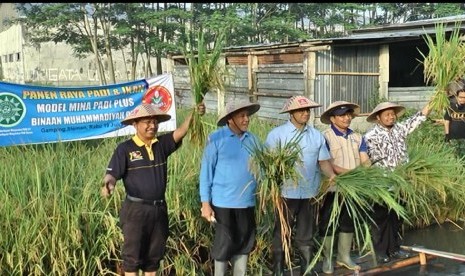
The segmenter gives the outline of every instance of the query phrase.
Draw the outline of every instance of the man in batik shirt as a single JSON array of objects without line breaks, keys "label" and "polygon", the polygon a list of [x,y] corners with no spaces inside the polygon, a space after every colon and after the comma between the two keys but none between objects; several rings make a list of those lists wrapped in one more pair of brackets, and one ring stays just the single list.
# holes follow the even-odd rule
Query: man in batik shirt
[{"label": "man in batik shirt", "polygon": [[[403,106],[389,102],[384,102],[377,105],[366,120],[375,124],[365,135],[368,150],[368,154],[372,163],[377,166],[392,170],[397,166],[401,164],[409,161],[406,141],[408,134],[412,133],[426,118],[431,111],[428,103],[421,111],[416,113],[400,124],[397,120],[406,110]],[[401,259],[410,257],[409,253],[404,251],[400,250],[400,230],[403,222],[395,212],[383,205],[375,204],[373,218],[376,224],[373,228],[372,235],[374,248],[379,262],[384,263],[390,262],[391,258]]]}]

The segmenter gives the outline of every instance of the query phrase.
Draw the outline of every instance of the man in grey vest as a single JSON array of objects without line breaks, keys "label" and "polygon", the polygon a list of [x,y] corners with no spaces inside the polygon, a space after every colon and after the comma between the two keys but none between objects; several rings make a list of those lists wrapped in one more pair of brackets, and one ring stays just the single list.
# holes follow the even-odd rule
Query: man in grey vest
[{"label": "man in grey vest", "polygon": [[[340,174],[351,170],[361,165],[370,165],[370,160],[367,153],[367,147],[362,135],[353,131],[350,127],[352,119],[360,113],[360,107],[354,103],[343,101],[337,101],[330,104],[321,116],[320,119],[322,123],[331,125],[329,128],[323,131],[326,141],[327,146],[332,158],[331,163],[336,174]],[[330,218],[334,199],[335,199],[334,186],[331,186],[325,197],[320,213],[321,220],[319,226],[320,235],[325,237],[323,241],[323,251],[324,259],[322,269],[325,274],[332,274],[334,270],[332,262],[332,254],[333,234],[338,230],[337,252],[336,265],[343,266],[351,270],[360,270],[360,267],[350,258],[350,253],[354,232],[354,224],[352,219],[346,208],[341,207],[341,212],[338,223],[338,229],[329,229]]]}]

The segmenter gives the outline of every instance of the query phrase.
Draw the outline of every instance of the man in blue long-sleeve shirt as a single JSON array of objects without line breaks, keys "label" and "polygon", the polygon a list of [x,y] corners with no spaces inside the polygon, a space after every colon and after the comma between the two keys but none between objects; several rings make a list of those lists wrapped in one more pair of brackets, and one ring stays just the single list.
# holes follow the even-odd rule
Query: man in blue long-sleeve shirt
[{"label": "man in blue long-sleeve shirt", "polygon": [[273,265],[273,276],[284,276],[284,254],[283,237],[282,224],[286,224],[301,255],[300,275],[310,275],[309,266],[313,258],[313,241],[315,221],[315,207],[314,202],[319,190],[322,172],[332,181],[335,175],[330,161],[331,157],[327,147],[325,138],[321,132],[309,124],[311,109],[322,106],[301,95],[288,98],[280,113],[288,113],[290,117],[287,121],[271,130],[267,136],[265,143],[272,148],[285,144],[290,143],[297,137],[302,162],[294,165],[302,178],[297,180],[291,179],[286,179],[281,187],[282,206],[284,215],[282,222],[277,207],[275,214],[275,223],[272,243]]},{"label": "man in blue long-sleeve shirt", "polygon": [[219,118],[217,125],[221,127],[209,135],[202,159],[200,175],[200,198],[202,203],[201,214],[207,221],[215,223],[215,236],[210,256],[214,259],[214,276],[225,275],[228,267],[228,262],[231,261],[234,275],[246,275],[248,255],[255,246],[256,227],[255,216],[255,204],[256,182],[253,175],[248,168],[250,154],[248,149],[259,143],[258,138],[248,131],[250,116],[259,110],[260,105],[256,103],[242,102],[237,103],[233,101],[227,104],[223,115]]}]

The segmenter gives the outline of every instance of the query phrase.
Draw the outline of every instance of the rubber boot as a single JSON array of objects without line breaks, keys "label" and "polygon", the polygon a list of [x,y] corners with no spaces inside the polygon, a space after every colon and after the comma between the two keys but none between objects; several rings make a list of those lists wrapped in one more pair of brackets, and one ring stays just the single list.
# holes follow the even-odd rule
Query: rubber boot
[{"label": "rubber boot", "polygon": [[219,261],[215,260],[214,263],[214,276],[222,276],[226,275],[226,273],[228,266],[228,261]]},{"label": "rubber boot", "polygon": [[332,261],[332,244],[333,236],[326,236],[324,241],[323,244],[323,255],[324,257],[322,265],[322,270],[324,274],[332,274],[334,273],[334,269]]},{"label": "rubber boot", "polygon": [[283,276],[284,274],[284,253],[282,252],[273,252],[273,271],[272,275],[275,276]]},{"label": "rubber boot", "polygon": [[311,270],[310,269],[307,273],[307,267],[308,269],[310,263],[312,259],[313,252],[313,248],[310,246],[302,246],[298,247],[300,254],[300,275],[309,275],[311,274]]},{"label": "rubber boot", "polygon": [[231,260],[232,262],[233,272],[233,276],[244,276],[246,275],[247,265],[248,255],[234,255]]},{"label": "rubber boot", "polygon": [[360,266],[358,265],[351,259],[350,254],[352,243],[353,235],[355,234],[351,233],[346,233],[340,232],[338,238],[338,252],[336,260],[336,264],[339,266],[343,266],[350,270],[360,270]]}]

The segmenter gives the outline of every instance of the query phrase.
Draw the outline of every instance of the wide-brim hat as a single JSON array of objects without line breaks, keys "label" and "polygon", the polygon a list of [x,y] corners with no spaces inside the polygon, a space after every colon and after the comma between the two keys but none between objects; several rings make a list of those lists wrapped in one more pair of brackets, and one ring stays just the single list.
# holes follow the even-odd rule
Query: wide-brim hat
[{"label": "wide-brim hat", "polygon": [[152,104],[141,104],[131,111],[124,120],[121,121],[122,124],[127,125],[131,125],[134,121],[135,120],[142,118],[149,117],[153,117],[160,123],[170,120],[171,116],[170,114],[165,113],[159,109],[159,108]]},{"label": "wide-brim hat", "polygon": [[252,103],[245,101],[241,101],[237,102],[233,101],[227,103],[223,112],[220,116],[217,122],[217,126],[224,126],[229,118],[229,116],[236,112],[237,112],[244,109],[248,110],[248,114],[249,116],[255,113],[260,109],[260,105],[257,103]]},{"label": "wide-brim hat", "polygon": [[280,112],[281,114],[284,113],[299,109],[308,108],[314,108],[321,107],[321,105],[303,96],[293,96],[287,100],[285,104]]},{"label": "wide-brim hat", "polygon": [[379,104],[374,108],[374,109],[369,115],[366,119],[369,122],[376,122],[377,120],[376,118],[377,114],[384,110],[389,109],[394,109],[394,113],[395,112],[397,117],[398,117],[402,116],[405,112],[405,107],[401,106],[401,105],[390,102],[383,102]]},{"label": "wide-brim hat", "polygon": [[336,101],[332,103],[331,103],[326,110],[322,113],[320,117],[320,121],[325,124],[331,124],[330,117],[336,115],[342,115],[350,111],[352,112],[353,116],[358,116],[360,113],[360,106],[354,103],[349,102],[345,101]]}]

